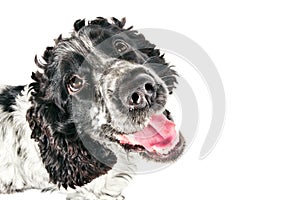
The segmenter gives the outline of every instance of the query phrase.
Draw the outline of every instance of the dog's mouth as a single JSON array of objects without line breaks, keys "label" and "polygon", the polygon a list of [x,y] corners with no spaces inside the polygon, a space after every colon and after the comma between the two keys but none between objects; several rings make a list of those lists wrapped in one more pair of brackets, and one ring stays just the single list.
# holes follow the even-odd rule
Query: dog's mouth
[{"label": "dog's mouth", "polygon": [[151,159],[159,161],[168,161],[175,160],[182,154],[184,147],[184,140],[180,133],[175,129],[175,123],[169,119],[163,114],[156,114],[151,117],[149,122],[147,126],[140,131],[130,134],[118,134],[115,136],[121,145],[125,146],[130,149],[134,149],[141,152],[145,156]]},{"label": "dog's mouth", "polygon": [[175,129],[175,124],[171,121],[166,118],[163,114],[158,115],[153,115],[150,120],[150,121],[146,127],[140,131],[136,132],[132,134],[119,134],[117,137],[121,144],[139,145],[144,147],[147,151],[152,152],[157,152],[163,154],[167,154],[169,149],[170,150],[178,143],[179,135]]}]

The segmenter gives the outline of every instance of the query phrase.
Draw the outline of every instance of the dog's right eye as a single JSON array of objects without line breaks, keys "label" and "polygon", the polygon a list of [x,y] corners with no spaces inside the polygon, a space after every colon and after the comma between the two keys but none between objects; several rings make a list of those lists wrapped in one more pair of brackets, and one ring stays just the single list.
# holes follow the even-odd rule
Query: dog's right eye
[{"label": "dog's right eye", "polygon": [[77,75],[73,75],[69,80],[67,84],[67,87],[70,94],[73,94],[78,92],[83,86],[84,80],[78,76]]}]

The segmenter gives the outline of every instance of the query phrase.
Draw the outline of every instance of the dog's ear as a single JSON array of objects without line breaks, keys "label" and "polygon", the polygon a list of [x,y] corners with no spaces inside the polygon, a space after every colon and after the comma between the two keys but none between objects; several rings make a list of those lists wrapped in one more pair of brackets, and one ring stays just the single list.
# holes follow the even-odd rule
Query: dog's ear
[{"label": "dog's ear", "polygon": [[[97,147],[97,157],[86,149],[78,133],[68,110],[69,105],[68,104],[69,101],[67,97],[62,97],[62,93],[58,89],[54,90],[53,82],[51,75],[57,73],[58,70],[53,67],[53,69],[46,69],[48,67],[45,67],[45,73],[35,72],[32,76],[34,81],[31,85],[31,98],[32,106],[27,113],[27,119],[32,130],[32,134],[31,136],[38,144],[42,160],[49,175],[50,181],[59,186],[75,188],[75,186],[81,186],[108,172],[117,161],[115,154],[109,149],[102,144],[89,138],[85,138],[89,143],[91,145]],[[53,95],[53,91],[58,92]]]}]

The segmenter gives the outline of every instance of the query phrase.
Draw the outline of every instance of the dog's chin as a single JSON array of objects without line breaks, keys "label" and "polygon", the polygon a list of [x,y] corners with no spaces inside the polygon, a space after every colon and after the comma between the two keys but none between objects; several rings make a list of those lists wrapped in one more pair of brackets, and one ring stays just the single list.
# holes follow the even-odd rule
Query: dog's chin
[{"label": "dog's chin", "polygon": [[119,133],[114,134],[114,136],[119,143],[119,144],[123,146],[126,150],[139,152],[145,158],[159,162],[167,162],[174,161],[180,157],[184,150],[185,145],[185,141],[180,132],[176,131],[174,122],[169,119],[163,114],[156,114],[151,116],[150,120],[144,128],[135,132],[129,134]]}]

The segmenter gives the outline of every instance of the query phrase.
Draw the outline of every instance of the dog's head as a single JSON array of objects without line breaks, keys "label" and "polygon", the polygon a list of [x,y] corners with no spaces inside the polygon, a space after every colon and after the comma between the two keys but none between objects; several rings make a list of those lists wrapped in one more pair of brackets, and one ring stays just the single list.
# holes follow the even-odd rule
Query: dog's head
[{"label": "dog's head", "polygon": [[33,105],[28,112],[27,118],[33,131],[32,136],[39,144],[43,160],[53,182],[66,186],[82,185],[96,177],[107,172],[117,161],[117,157],[110,147],[110,143],[116,143],[122,148],[129,151],[137,152],[148,159],[160,162],[175,161],[184,150],[184,139],[175,129],[175,125],[165,106],[169,95],[175,87],[177,73],[168,65],[158,49],[140,34],[130,28],[124,29],[125,19],[119,20],[113,18],[111,23],[102,17],[87,23],[83,20],[77,20],[74,25],[74,31],[69,38],[58,38],[54,47],[48,47],[43,56],[44,64],[36,59],[37,65],[45,71],[43,73],[37,72],[31,77],[36,81],[31,84]]}]

